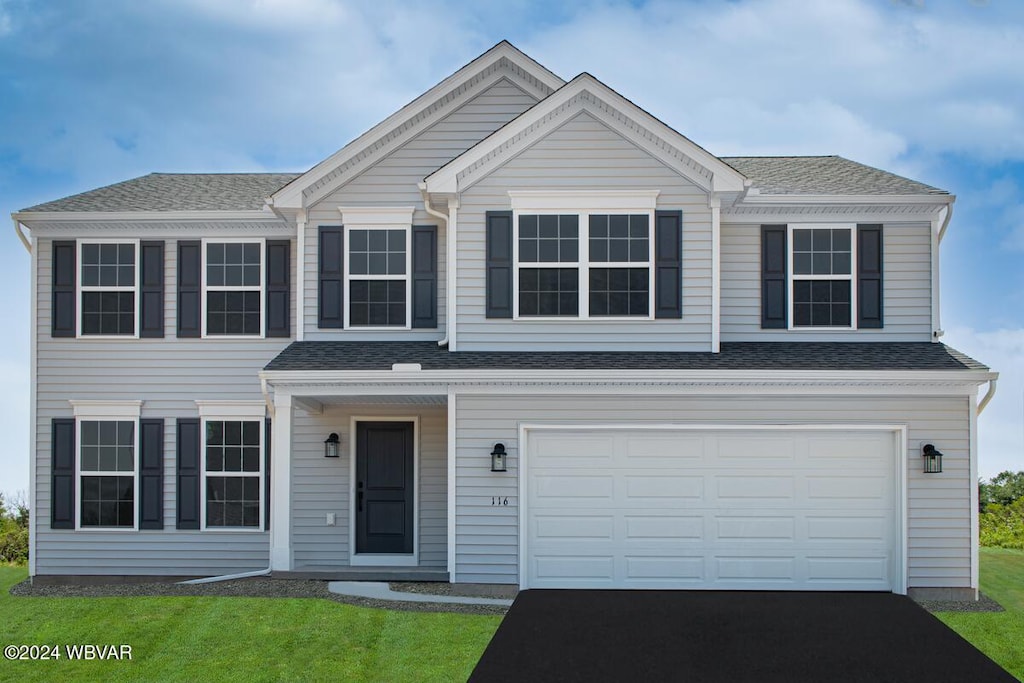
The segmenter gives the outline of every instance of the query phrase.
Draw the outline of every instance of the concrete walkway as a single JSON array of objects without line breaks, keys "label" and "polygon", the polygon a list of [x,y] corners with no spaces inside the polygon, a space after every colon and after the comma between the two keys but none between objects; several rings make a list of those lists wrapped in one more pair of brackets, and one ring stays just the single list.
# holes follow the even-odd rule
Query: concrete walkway
[{"label": "concrete walkway", "polygon": [[385,582],[344,581],[333,581],[328,583],[328,590],[333,593],[355,597],[383,600],[430,603],[465,604],[483,605],[510,606],[514,600],[465,596],[438,595],[395,591],[390,589],[389,584]]}]

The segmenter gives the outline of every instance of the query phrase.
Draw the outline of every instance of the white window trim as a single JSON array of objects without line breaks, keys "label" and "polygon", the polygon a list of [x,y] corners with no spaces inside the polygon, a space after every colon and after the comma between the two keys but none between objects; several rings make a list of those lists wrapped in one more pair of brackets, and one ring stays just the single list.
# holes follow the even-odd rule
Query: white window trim
[{"label": "white window trim", "polygon": [[[584,320],[601,321],[647,321],[655,319],[655,276],[654,261],[655,239],[655,208],[603,208],[587,209],[575,208],[513,209],[513,320],[544,322],[558,322]],[[589,273],[591,268],[647,268],[649,288],[648,297],[648,314],[644,316],[591,316],[589,310]],[[520,272],[521,268],[576,268],[578,272],[578,312],[576,316],[540,316],[520,315],[519,307],[520,291]],[[521,262],[519,256],[519,223],[521,215],[578,215],[578,260],[574,262]],[[648,237],[648,260],[632,262],[595,262],[589,260],[589,243],[590,237],[589,222],[591,214],[606,215],[647,215],[649,228]],[[566,201],[560,193],[555,196],[558,202]]]},{"label": "white window trim", "polygon": [[[363,222],[345,226],[343,247],[344,251],[343,296],[343,328],[362,331],[411,330],[412,313],[411,270],[412,266],[411,219],[410,213],[410,224]],[[353,280],[405,281],[406,314],[404,326],[353,326],[350,321],[351,303],[350,282]],[[403,230],[405,237],[405,275],[379,275],[361,274],[355,275],[351,273],[351,262],[350,241],[353,230],[377,231],[382,230]]]},{"label": "white window trim", "polygon": [[[143,400],[127,401],[77,400],[68,400],[72,406],[75,419],[75,433],[74,437],[75,449],[75,531],[94,532],[137,532],[139,528],[140,500],[140,438],[139,421]],[[83,420],[102,422],[132,422],[134,426],[133,439],[133,498],[134,510],[132,527],[87,526],[83,527],[81,523],[82,476],[127,476],[127,473],[83,471],[81,465],[81,430],[80,425]]]},{"label": "white window trim", "polygon": [[[200,484],[201,488],[200,519],[200,531],[215,533],[266,533],[266,491],[265,486],[266,431],[265,427],[266,405],[263,401],[216,401],[196,400],[200,416]],[[255,527],[232,527],[222,526],[208,527],[206,516],[207,503],[206,438],[206,424],[207,420],[220,421],[256,421],[259,425],[258,431],[260,444],[259,461],[259,524]],[[239,476],[254,477],[253,473],[217,472],[211,476]]]},{"label": "white window trim", "polygon": [[[419,416],[362,416],[352,415],[349,421],[349,529],[350,548],[349,559],[350,566],[419,566],[420,535],[419,531],[420,519],[420,449],[419,445],[420,435]],[[411,422],[413,426],[413,551],[409,554],[386,554],[356,553],[356,486],[357,426],[359,422]]]},{"label": "white window trim", "polygon": [[[787,276],[788,330],[795,332],[844,332],[857,330],[857,261],[857,225],[850,223],[789,223],[787,227]],[[798,229],[846,229],[850,231],[851,245],[851,254],[850,273],[846,275],[795,275],[793,266],[794,258],[794,232]],[[850,282],[850,326],[796,326],[794,319],[794,286],[797,278],[803,281],[817,280],[822,281],[847,280]]]},{"label": "white window trim", "polygon": [[[140,239],[96,238],[92,239],[76,240],[76,338],[105,340],[130,339],[140,339],[141,309],[141,264]],[[130,335],[126,334],[82,334],[82,304],[83,292],[112,292],[134,292],[134,333]],[[132,244],[134,251],[134,283],[133,287],[117,286],[83,286],[82,281],[82,246],[87,245],[102,245],[105,244]]]},{"label": "white window trim", "polygon": [[[266,238],[241,238],[233,237],[231,238],[205,238],[201,240],[201,336],[205,339],[265,339],[266,313]],[[207,334],[207,295],[208,291],[258,291],[260,295],[260,317],[259,334]],[[208,244],[227,244],[230,243],[259,243],[260,273],[258,286],[211,286],[207,284],[207,262]]]}]

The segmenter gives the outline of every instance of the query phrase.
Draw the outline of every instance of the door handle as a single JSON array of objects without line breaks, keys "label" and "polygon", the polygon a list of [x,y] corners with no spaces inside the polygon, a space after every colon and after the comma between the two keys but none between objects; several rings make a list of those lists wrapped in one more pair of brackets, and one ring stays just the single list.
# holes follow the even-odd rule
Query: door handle
[{"label": "door handle", "polygon": [[357,510],[361,513],[363,510],[363,499],[364,495],[362,482],[357,482]]}]

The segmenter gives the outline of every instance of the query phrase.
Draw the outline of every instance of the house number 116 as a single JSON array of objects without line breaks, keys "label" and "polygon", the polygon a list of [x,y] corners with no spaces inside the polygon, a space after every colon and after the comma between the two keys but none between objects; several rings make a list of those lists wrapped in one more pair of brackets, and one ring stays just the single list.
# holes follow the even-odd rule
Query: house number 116
[{"label": "house number 116", "polygon": [[496,496],[492,496],[492,506],[497,506],[499,505],[504,506],[508,506],[508,497]]}]

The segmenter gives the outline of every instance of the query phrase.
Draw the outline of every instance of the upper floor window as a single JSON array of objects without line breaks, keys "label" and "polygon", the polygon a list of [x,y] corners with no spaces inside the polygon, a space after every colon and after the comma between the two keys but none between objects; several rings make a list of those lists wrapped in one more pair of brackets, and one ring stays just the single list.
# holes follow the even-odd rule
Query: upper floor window
[{"label": "upper floor window", "polygon": [[137,244],[130,242],[82,242],[79,247],[80,265],[80,334],[84,336],[137,336],[138,298],[137,294],[138,268],[136,253]]},{"label": "upper floor window", "polygon": [[829,327],[850,328],[852,324],[855,294],[853,268],[855,253],[852,227],[791,227],[791,246],[792,327]]},{"label": "upper floor window", "polygon": [[410,267],[409,230],[405,228],[381,227],[368,227],[346,230],[346,253],[348,288],[347,327],[391,327],[410,328]]},{"label": "upper floor window", "polygon": [[236,241],[205,241],[203,254],[204,294],[204,332],[206,336],[261,336],[263,332],[262,320],[263,282],[263,241],[240,242]]},{"label": "upper floor window", "polygon": [[651,318],[653,265],[651,254],[652,212],[634,213],[584,213],[541,214],[519,213],[517,217],[516,252],[516,317]]}]

